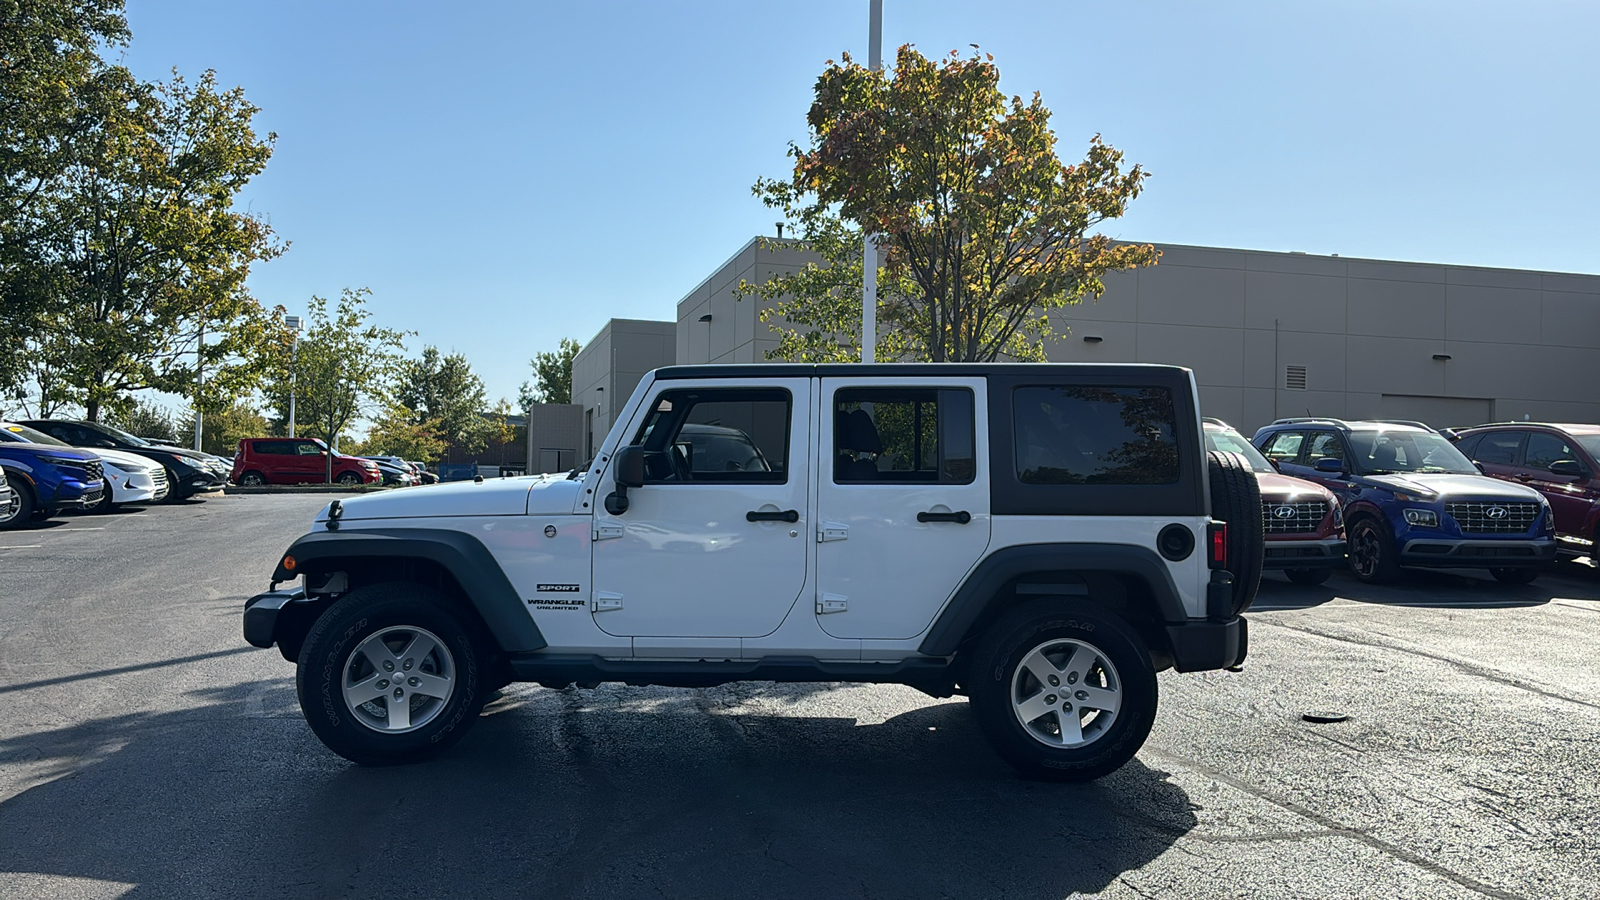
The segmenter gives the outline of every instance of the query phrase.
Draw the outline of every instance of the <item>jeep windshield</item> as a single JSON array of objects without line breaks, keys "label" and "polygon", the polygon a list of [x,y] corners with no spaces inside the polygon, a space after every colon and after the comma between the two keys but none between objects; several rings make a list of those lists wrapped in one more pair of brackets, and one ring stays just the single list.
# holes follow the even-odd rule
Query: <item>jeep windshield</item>
[{"label": "jeep windshield", "polygon": [[1207,450],[1235,452],[1245,457],[1249,462],[1251,469],[1257,473],[1271,473],[1276,471],[1261,453],[1240,434],[1230,430],[1213,430],[1208,428],[1204,431]]},{"label": "jeep windshield", "polygon": [[1356,474],[1371,475],[1403,473],[1432,474],[1480,474],[1474,465],[1445,438],[1435,433],[1416,431],[1351,431],[1348,436],[1354,455],[1353,463]]}]

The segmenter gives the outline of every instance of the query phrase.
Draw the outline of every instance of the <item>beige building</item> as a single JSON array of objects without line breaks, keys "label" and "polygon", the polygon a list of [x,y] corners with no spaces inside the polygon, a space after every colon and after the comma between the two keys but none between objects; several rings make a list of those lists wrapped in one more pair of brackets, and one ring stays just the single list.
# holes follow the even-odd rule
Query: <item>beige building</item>
[{"label": "beige building", "polygon": [[[1600,276],[1384,261],[1287,253],[1157,244],[1163,255],[1159,265],[1111,276],[1102,298],[1060,311],[1054,323],[1061,336],[1048,350],[1052,361],[1172,363],[1194,368],[1205,414],[1226,419],[1248,433],[1278,417],[1310,414],[1349,418],[1412,418],[1443,426],[1512,419],[1600,422]],[[806,264],[813,254],[766,249],[756,238],[677,304],[677,362],[759,362],[776,342],[753,300],[735,301],[732,291],[741,278],[755,282]]]},{"label": "beige building", "polygon": [[[1248,434],[1275,418],[1310,414],[1348,418],[1407,418],[1445,426],[1515,419],[1600,423],[1600,276],[1159,244],[1160,265],[1111,276],[1101,299],[1065,309],[1054,318],[1060,337],[1048,350],[1053,361],[1171,363],[1195,369],[1204,414],[1226,419]],[[817,260],[815,255],[799,249],[771,249],[755,237],[677,303],[676,322],[612,320],[574,362],[574,402],[581,405],[596,444],[612,423],[612,405],[623,403],[644,373],[659,365],[763,362],[777,340],[760,318],[761,302],[735,297],[740,280],[757,283]]]}]

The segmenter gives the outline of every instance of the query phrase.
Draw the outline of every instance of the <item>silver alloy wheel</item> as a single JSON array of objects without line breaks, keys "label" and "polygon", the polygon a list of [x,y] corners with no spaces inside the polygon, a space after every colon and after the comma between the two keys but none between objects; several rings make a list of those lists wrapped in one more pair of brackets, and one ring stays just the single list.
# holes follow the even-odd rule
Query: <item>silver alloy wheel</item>
[{"label": "silver alloy wheel", "polygon": [[412,626],[393,626],[374,633],[361,642],[346,658],[341,685],[346,705],[355,719],[373,730],[389,734],[408,732],[426,725],[443,711],[452,695],[456,674],[453,657],[445,644],[431,632]]},{"label": "silver alloy wheel", "polygon": [[247,472],[240,479],[240,484],[244,486],[261,486],[265,484],[263,476],[254,472]]},{"label": "silver alloy wheel", "polygon": [[350,472],[346,472],[340,476],[337,480],[339,484],[347,486],[353,486],[361,483],[362,479],[354,473]]},{"label": "silver alloy wheel", "polygon": [[1083,747],[1103,737],[1116,719],[1123,697],[1122,682],[1113,663],[1101,650],[1083,641],[1058,637],[1040,644],[1024,656],[1013,674],[1011,692],[1013,711],[1018,721],[1031,736],[1050,747],[1065,749]]},{"label": "silver alloy wheel", "polygon": [[21,514],[22,504],[22,497],[20,491],[13,489],[11,493],[11,499],[8,505],[0,516],[0,523],[9,523]]}]

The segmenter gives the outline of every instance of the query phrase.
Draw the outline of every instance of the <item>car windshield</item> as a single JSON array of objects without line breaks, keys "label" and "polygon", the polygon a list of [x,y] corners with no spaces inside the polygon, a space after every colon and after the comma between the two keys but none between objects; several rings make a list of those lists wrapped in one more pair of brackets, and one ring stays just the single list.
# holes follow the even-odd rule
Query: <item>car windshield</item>
[{"label": "car windshield", "polygon": [[29,443],[65,447],[72,446],[49,435],[24,425],[9,423],[0,428],[0,433],[6,440],[16,443]]},{"label": "car windshield", "polygon": [[1253,471],[1259,473],[1269,473],[1275,471],[1266,458],[1239,433],[1231,430],[1214,430],[1207,428],[1205,432],[1205,439],[1208,450],[1237,452],[1248,460]]},{"label": "car windshield", "polygon": [[1354,452],[1354,466],[1359,474],[1373,475],[1405,472],[1424,473],[1479,474],[1474,465],[1444,437],[1430,432],[1402,431],[1352,431],[1348,436]]},{"label": "car windshield", "polygon": [[1577,443],[1594,458],[1600,459],[1600,434],[1584,434],[1582,435],[1572,435],[1572,439]]}]

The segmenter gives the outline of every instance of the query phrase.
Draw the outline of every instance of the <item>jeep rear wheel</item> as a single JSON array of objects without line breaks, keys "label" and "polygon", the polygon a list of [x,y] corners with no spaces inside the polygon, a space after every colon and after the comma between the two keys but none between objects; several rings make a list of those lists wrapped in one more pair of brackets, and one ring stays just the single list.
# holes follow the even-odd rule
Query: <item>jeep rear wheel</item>
[{"label": "jeep rear wheel", "polygon": [[1211,517],[1227,523],[1227,567],[1233,578],[1233,610],[1235,614],[1243,613],[1253,601],[1259,588],[1264,556],[1264,529],[1259,484],[1247,460],[1241,454],[1224,451],[1208,451],[1208,469],[1211,499]]},{"label": "jeep rear wheel", "polygon": [[1120,619],[1077,604],[1048,599],[1018,607],[995,622],[979,641],[972,662],[970,701],[986,737],[1000,756],[1028,777],[1060,781],[1085,781],[1099,778],[1121,767],[1137,752],[1149,734],[1157,707],[1156,674],[1145,644],[1134,629]]},{"label": "jeep rear wheel", "polygon": [[476,719],[484,700],[479,647],[436,592],[412,583],[387,583],[355,589],[320,616],[307,635],[298,660],[297,691],[304,716],[317,736],[334,752],[362,765],[382,765],[420,761],[442,752],[460,738]]}]

